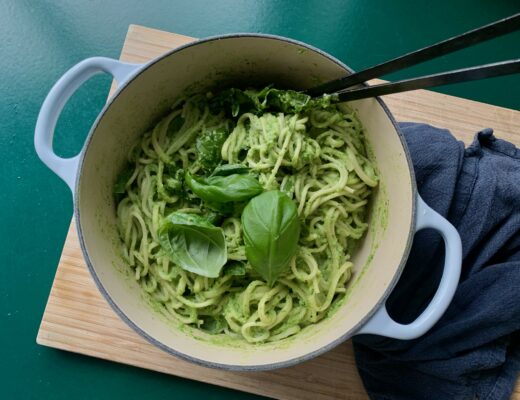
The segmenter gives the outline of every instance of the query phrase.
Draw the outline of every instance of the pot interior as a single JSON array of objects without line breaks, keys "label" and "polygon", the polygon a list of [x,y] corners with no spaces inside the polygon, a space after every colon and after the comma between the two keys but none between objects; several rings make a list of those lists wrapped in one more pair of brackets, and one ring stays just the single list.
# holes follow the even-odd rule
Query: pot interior
[{"label": "pot interior", "polygon": [[413,174],[404,145],[383,103],[373,98],[349,103],[357,111],[364,126],[379,169],[381,184],[373,196],[370,217],[370,227],[354,257],[354,275],[350,281],[346,299],[330,317],[305,329],[294,337],[274,344],[250,345],[244,342],[231,342],[178,326],[167,321],[144,301],[140,287],[125,271],[129,271],[120,255],[120,240],[117,233],[115,207],[112,190],[115,179],[125,163],[127,153],[138,137],[155,125],[179,95],[187,90],[196,91],[232,86],[260,86],[271,83],[283,88],[303,89],[348,73],[339,62],[315,49],[280,38],[254,35],[239,35],[206,40],[179,49],[153,62],[114,96],[96,122],[84,150],[76,192],[76,214],[80,239],[90,269],[100,289],[111,304],[134,329],[164,350],[201,363],[233,369],[265,369],[289,365],[326,351],[354,333],[389,293],[398,277],[409,250],[414,220],[414,187]]}]

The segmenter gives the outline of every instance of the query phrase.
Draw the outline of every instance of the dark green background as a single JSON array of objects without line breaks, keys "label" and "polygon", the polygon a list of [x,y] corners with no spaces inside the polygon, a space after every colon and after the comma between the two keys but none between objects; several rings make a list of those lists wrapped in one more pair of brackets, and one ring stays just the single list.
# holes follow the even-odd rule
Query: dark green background
[{"label": "dark green background", "polygon": [[[117,2],[56,0],[50,1],[0,0],[0,259],[2,263],[0,271],[0,399],[52,398],[57,399],[150,399],[154,398],[183,399],[245,399],[253,396],[182,379],[54,350],[36,345],[35,339],[72,213],[71,196],[67,187],[38,160],[33,147],[33,130],[39,108],[49,88],[70,66],[87,57],[98,55],[118,57],[129,24],[134,23],[197,37],[240,31],[261,32],[283,35],[304,41],[328,51],[356,70],[520,11],[519,0],[406,1],[402,0],[296,1],[158,1],[130,0]],[[61,155],[70,156],[79,151],[89,127],[106,99],[110,81],[109,77],[96,77],[83,87],[67,105],[58,125],[55,149]],[[407,73],[422,73],[512,58],[520,56],[520,34],[515,34],[415,68]],[[443,92],[520,110],[520,75],[441,88]],[[404,72],[389,78],[405,77]]]}]

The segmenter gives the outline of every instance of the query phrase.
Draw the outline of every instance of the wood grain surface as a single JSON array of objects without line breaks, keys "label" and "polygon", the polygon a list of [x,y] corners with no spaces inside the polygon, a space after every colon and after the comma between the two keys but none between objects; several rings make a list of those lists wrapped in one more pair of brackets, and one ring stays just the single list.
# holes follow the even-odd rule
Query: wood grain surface
[{"label": "wood grain surface", "polygon": [[[308,400],[345,399],[368,399],[357,372],[350,341],[322,356],[294,367],[268,372],[229,372],[201,367],[178,359],[154,347],[139,336],[118,317],[98,291],[84,262],[77,236],[74,222],[72,221],[37,337],[39,344],[136,366],[195,380],[280,399]],[[498,137],[520,145],[520,112],[428,91],[421,90],[413,92],[386,96],[385,101],[398,121],[412,121],[423,122],[448,129],[466,143],[470,143],[476,131],[491,126]],[[121,54],[121,60],[132,62],[145,62],[173,48],[194,40],[193,38],[131,24]],[[520,385],[516,386],[512,399],[520,400]]]}]

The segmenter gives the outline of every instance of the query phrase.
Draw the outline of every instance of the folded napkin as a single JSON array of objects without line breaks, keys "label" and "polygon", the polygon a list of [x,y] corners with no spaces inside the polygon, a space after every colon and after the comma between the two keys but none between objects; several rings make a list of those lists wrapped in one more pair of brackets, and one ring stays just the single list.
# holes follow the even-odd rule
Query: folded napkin
[{"label": "folded napkin", "polygon": [[[419,192],[425,201],[454,225],[461,235],[463,251],[462,275],[454,298],[445,314],[431,330],[422,337],[411,341],[394,340],[372,335],[357,336],[353,341],[358,369],[371,399],[385,400],[396,399],[505,400],[510,398],[520,366],[520,150],[510,143],[494,138],[492,129],[486,129],[476,134],[474,141],[467,149],[447,131],[422,124],[402,123],[401,127],[409,147],[414,166]],[[444,245],[437,232],[426,230],[417,234],[404,272],[387,303],[390,315],[401,323],[412,322],[428,304],[437,287],[442,272],[444,257]]]}]

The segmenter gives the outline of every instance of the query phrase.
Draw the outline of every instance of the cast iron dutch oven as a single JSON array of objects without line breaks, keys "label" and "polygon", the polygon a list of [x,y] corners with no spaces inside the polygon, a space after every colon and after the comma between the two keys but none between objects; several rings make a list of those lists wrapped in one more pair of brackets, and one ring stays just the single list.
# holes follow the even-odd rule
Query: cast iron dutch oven
[{"label": "cast iron dutch oven", "polygon": [[[276,36],[253,34],[236,34],[208,38],[182,46],[146,64],[129,64],[106,58],[97,57],[84,60],[65,73],[52,89],[42,105],[35,131],[35,146],[40,159],[68,184],[73,194],[75,218],[82,250],[89,269],[100,291],[121,318],[143,337],[166,352],[203,365],[234,370],[264,370],[293,365],[325,352],[354,335],[368,333],[406,340],[419,337],[431,328],[445,311],[455,292],[461,269],[461,244],[459,235],[453,226],[424,203],[417,192],[412,163],[403,137],[389,110],[378,97],[352,102],[351,106],[357,111],[375,155],[382,183],[371,201],[370,228],[354,258],[355,272],[349,284],[347,299],[333,315],[313,326],[307,327],[291,339],[277,343],[255,345],[222,343],[199,333],[182,330],[153,311],[142,298],[137,283],[123,277],[125,266],[120,254],[112,187],[132,144],[165,114],[175,99],[188,88],[202,90],[233,86],[261,86],[270,82],[281,88],[303,89],[351,73],[350,69],[333,57],[307,44]],[[434,228],[445,240],[446,254],[444,272],[438,289],[431,303],[415,321],[407,325],[396,323],[387,313],[385,302],[397,281],[406,262],[415,232],[424,228]],[[54,154],[52,144],[55,125],[64,104],[80,85],[99,72],[111,73],[118,82],[118,89],[105,106],[93,125],[80,154],[67,160]]]}]

